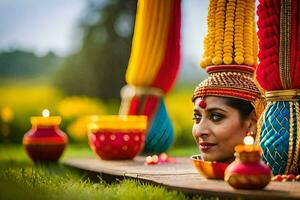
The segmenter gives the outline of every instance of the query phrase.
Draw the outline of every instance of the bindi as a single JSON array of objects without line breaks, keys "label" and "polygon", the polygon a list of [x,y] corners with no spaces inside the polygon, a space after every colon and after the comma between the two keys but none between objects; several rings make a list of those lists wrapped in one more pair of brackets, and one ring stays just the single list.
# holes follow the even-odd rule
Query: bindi
[{"label": "bindi", "polygon": [[198,103],[199,107],[203,108],[204,109],[205,109],[207,105],[203,98],[202,98],[199,103],[199,105]]}]

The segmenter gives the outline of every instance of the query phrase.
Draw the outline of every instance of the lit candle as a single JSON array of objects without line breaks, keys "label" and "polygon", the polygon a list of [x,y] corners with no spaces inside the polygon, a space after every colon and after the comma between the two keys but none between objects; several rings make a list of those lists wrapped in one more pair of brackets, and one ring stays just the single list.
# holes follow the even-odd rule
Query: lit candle
[{"label": "lit candle", "polygon": [[236,153],[235,154],[236,159],[226,168],[225,173],[224,180],[229,183],[233,187],[239,189],[262,189],[270,182],[271,178],[271,171],[268,166],[261,162],[261,150],[259,146],[254,143],[254,138],[251,136],[245,136],[243,145],[237,145],[235,148]]},{"label": "lit candle", "polygon": [[246,136],[244,139],[244,144],[247,145],[253,145],[254,143],[254,138],[251,136]]},{"label": "lit candle", "polygon": [[50,115],[50,113],[48,109],[44,109],[42,112],[42,116],[45,117],[49,117]]},{"label": "lit candle", "polygon": [[32,126],[31,130],[26,133],[23,138],[23,144],[27,153],[32,160],[40,162],[41,161],[57,161],[62,154],[66,145],[68,141],[67,135],[62,131],[58,127],[61,121],[61,116],[50,116],[50,113],[48,109],[44,109],[42,112],[42,116],[34,116],[30,118]]},{"label": "lit candle", "polygon": [[259,146],[254,144],[254,139],[253,137],[248,135],[248,136],[245,137],[243,141],[245,143],[242,145],[238,145],[235,147],[235,151],[239,153],[244,152],[259,152],[261,151]]},{"label": "lit candle", "polygon": [[50,116],[50,111],[48,109],[44,109],[42,112],[42,116],[35,116],[31,117],[31,124],[34,126],[58,126],[61,122],[61,117],[59,116]]}]

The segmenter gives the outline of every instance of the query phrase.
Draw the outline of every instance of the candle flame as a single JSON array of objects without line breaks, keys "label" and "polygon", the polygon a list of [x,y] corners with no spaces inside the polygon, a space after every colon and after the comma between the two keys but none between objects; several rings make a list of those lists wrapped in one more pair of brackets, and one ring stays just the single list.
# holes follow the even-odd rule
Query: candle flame
[{"label": "candle flame", "polygon": [[50,115],[50,113],[48,109],[44,109],[42,112],[42,116],[45,117],[49,117]]},{"label": "candle flame", "polygon": [[254,138],[251,136],[246,136],[244,139],[244,144],[247,145],[253,145],[254,143]]}]

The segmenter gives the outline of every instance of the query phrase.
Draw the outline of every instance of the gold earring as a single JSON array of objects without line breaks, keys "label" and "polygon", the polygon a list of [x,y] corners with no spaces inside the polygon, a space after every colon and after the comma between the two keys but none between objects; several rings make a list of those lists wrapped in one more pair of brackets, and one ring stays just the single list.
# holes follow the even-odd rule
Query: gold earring
[{"label": "gold earring", "polygon": [[253,131],[248,131],[246,135],[248,136],[252,136],[252,138],[255,134],[254,135]]}]

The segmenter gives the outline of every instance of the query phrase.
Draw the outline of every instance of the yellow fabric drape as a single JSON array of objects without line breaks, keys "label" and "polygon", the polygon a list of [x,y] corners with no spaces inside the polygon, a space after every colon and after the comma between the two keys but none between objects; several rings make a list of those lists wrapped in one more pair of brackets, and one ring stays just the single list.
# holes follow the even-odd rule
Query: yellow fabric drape
[{"label": "yellow fabric drape", "polygon": [[161,64],[164,58],[170,21],[171,12],[174,5],[174,1],[170,0],[138,0],[138,7],[136,17],[136,23],[135,27],[131,53],[129,63],[126,74],[126,80],[129,85],[142,86],[150,86],[154,80],[161,66]]}]

